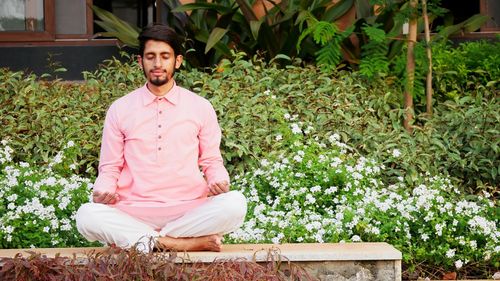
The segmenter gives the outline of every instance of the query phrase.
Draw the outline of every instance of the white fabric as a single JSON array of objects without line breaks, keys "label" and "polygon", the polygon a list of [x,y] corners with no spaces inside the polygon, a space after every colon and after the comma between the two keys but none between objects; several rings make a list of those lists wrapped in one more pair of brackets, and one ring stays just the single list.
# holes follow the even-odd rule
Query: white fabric
[{"label": "white fabric", "polygon": [[76,222],[79,232],[86,238],[91,241],[98,241],[110,244],[115,244],[120,247],[127,248],[136,245],[139,250],[144,251],[150,251],[154,243],[154,239],[159,236],[182,237],[196,237],[214,234],[224,234],[236,230],[243,223],[247,208],[246,199],[239,191],[231,191],[230,192],[222,194],[209,198],[206,203],[188,212],[183,216],[175,220],[168,222],[160,229],[156,229],[152,226],[115,208],[105,204],[92,203],[88,203],[81,206],[76,215]]}]

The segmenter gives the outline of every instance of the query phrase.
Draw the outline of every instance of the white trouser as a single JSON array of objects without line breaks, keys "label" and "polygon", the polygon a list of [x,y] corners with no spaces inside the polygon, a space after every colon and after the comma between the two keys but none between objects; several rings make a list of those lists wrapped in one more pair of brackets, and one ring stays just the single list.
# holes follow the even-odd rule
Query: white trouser
[{"label": "white trouser", "polygon": [[247,208],[246,199],[239,191],[231,191],[210,198],[200,206],[187,212],[186,214],[179,218],[167,223],[162,229],[158,231],[152,226],[118,209],[105,204],[91,203],[87,203],[81,206],[76,215],[76,224],[79,232],[86,238],[91,241],[98,241],[110,244],[114,244],[120,247],[127,248],[136,245],[137,249],[144,251],[150,251],[154,243],[154,238],[166,236],[175,237],[198,237],[207,235],[228,233],[237,229],[243,223]]}]

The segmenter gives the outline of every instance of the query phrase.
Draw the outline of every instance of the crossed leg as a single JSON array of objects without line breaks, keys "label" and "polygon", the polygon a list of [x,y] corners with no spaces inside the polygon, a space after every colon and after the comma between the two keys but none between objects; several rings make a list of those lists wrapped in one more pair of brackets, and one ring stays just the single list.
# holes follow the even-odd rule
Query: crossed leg
[{"label": "crossed leg", "polygon": [[246,211],[246,201],[243,195],[236,191],[231,191],[208,199],[206,203],[188,212],[180,218],[166,224],[159,232],[149,225],[117,209],[107,205],[91,203],[82,205],[76,216],[77,227],[81,234],[89,240],[113,244],[123,248],[131,247],[135,245],[139,250],[147,252],[156,247],[162,249],[181,251],[220,251],[222,243],[222,234],[236,230],[243,222]]}]

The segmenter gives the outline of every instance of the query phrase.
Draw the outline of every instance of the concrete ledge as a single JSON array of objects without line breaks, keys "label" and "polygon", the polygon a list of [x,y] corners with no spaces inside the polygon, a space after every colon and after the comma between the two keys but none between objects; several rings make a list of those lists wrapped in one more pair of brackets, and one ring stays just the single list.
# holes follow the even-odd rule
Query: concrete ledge
[{"label": "concrete ledge", "polygon": [[[223,245],[222,252],[190,252],[178,253],[179,257],[188,259],[192,261],[211,262],[215,259],[231,259],[242,258],[253,261],[267,261],[269,251],[275,252],[291,261],[321,261],[334,260],[338,261],[367,260],[402,260],[402,254],[392,246],[386,243],[302,243],[298,244],[229,244]],[[57,254],[64,257],[84,257],[90,253],[99,253],[105,251],[106,247],[84,247],[80,248],[45,248],[23,249],[0,249],[0,258],[12,258],[18,253],[28,257],[29,252],[35,252],[43,254],[49,257],[53,257]]]},{"label": "concrete ledge", "polygon": [[[215,260],[244,259],[250,261],[260,262],[275,261],[279,260],[285,264],[289,261],[305,269],[310,275],[322,280],[338,280],[379,281],[386,280],[397,281],[401,280],[401,265],[402,253],[387,243],[326,243],[322,244],[310,243],[301,243],[299,244],[284,244],[280,245],[268,244],[245,244],[223,245],[222,252],[177,252],[179,262],[200,262],[209,263]],[[19,254],[29,257],[29,252],[36,252],[52,258],[57,254],[63,257],[75,258],[83,265],[88,254],[102,253],[106,248],[96,248],[48,248],[26,249],[8,249],[0,250],[0,258],[12,258]]]},{"label": "concrete ledge", "polygon": [[[208,252],[193,252],[183,253],[186,258],[195,261],[210,262],[216,259],[226,259],[245,258],[245,259],[259,262],[268,260],[268,253],[272,251],[277,253],[291,261],[341,261],[384,260],[401,260],[402,254],[392,246],[386,243],[301,243],[299,244],[283,244],[279,245],[269,244],[245,244],[223,245],[223,249],[220,253]],[[180,252],[178,256],[182,256]]]}]

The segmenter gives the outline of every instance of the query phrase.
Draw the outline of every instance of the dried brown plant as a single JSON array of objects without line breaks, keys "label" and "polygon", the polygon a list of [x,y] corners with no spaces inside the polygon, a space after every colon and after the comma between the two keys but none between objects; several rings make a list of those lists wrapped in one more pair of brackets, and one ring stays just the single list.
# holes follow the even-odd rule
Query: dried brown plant
[{"label": "dried brown plant", "polygon": [[284,280],[317,280],[312,277],[301,267],[285,259],[275,251],[268,251],[268,260],[264,262],[256,262],[243,259],[217,260],[210,263],[194,262],[182,259],[174,252],[143,253],[132,249],[125,250],[113,247],[99,253],[90,253],[85,258],[74,256],[72,258],[59,256],[49,257],[36,252],[28,252],[29,256],[25,257],[19,254],[12,258],[4,258],[0,260],[1,267],[0,274],[0,280],[6,281],[15,280],[40,280],[45,281],[62,280],[66,281],[89,280],[114,280],[118,281],[141,280],[147,281],[154,280],[247,280],[279,281]]}]

